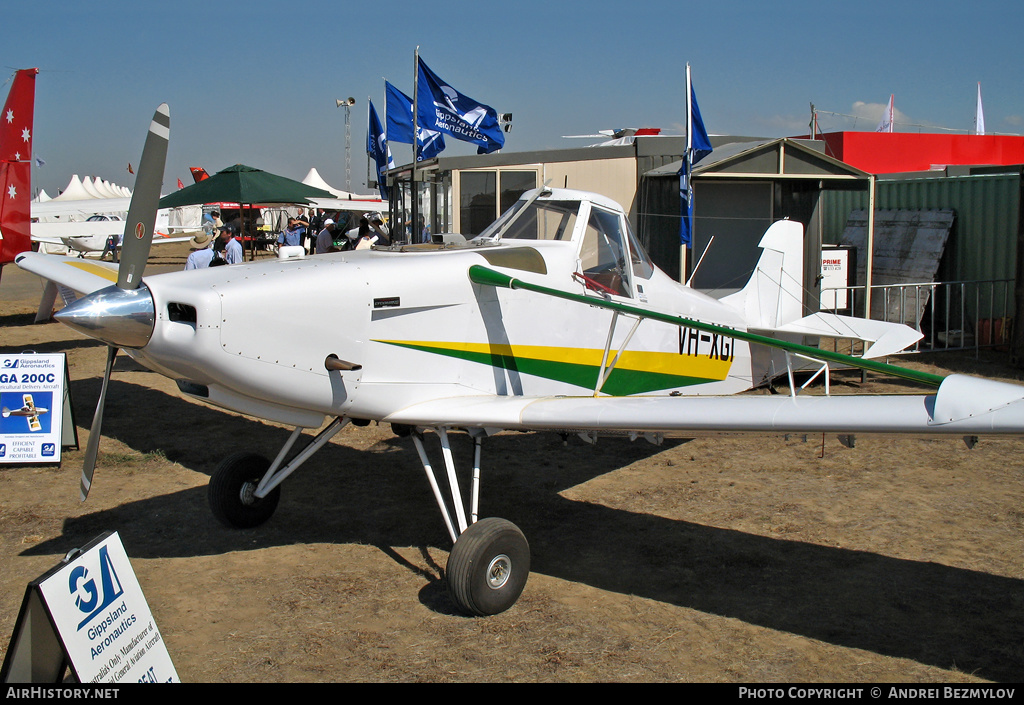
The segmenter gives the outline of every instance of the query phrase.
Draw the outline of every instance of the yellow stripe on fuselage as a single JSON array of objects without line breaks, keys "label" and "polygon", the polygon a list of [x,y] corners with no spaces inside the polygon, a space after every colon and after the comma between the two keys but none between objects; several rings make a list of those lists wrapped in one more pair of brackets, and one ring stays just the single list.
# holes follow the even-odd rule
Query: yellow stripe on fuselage
[{"label": "yellow stripe on fuselage", "polygon": [[[460,342],[379,340],[378,342],[398,345],[431,348],[451,354],[463,353],[501,356],[550,362],[600,367],[604,353],[603,349]],[[703,355],[688,355],[674,352],[636,351],[626,350],[616,365],[616,370],[699,377],[711,380],[725,380],[732,365],[731,357],[725,359]],[[618,350],[610,350],[606,364],[610,365]]]}]

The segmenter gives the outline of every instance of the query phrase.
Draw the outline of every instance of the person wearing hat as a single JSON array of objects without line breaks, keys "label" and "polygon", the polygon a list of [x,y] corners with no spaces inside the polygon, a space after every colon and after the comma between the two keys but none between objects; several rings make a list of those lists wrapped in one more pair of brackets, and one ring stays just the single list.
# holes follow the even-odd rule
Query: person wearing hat
[{"label": "person wearing hat", "polygon": [[218,228],[218,236],[213,249],[221,254],[227,264],[235,264],[242,263],[244,258],[243,251],[240,243],[235,237],[238,233],[238,227],[232,223],[229,223]]},{"label": "person wearing hat", "polygon": [[200,232],[189,241],[192,249],[186,260],[185,270],[204,268],[209,266],[214,254],[211,244],[213,240],[213,236],[204,232]]},{"label": "person wearing hat", "polygon": [[324,227],[317,236],[316,243],[315,253],[320,254],[340,251],[334,245],[334,237],[335,223],[333,219],[327,218],[324,222]]}]

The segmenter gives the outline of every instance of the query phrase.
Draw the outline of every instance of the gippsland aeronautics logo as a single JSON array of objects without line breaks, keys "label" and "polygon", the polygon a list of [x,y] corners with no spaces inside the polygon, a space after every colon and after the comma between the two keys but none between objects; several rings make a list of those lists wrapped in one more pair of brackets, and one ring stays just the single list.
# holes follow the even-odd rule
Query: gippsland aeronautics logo
[{"label": "gippsland aeronautics logo", "polygon": [[[76,630],[80,631],[84,628],[125,593],[108,553],[108,546],[102,546],[98,552],[98,566],[93,566],[95,572],[91,572],[85,565],[78,565],[70,572],[68,588],[78,610],[85,615],[78,625]],[[106,630],[93,625],[90,629],[90,640]],[[109,624],[113,619],[108,615],[99,624]]]}]

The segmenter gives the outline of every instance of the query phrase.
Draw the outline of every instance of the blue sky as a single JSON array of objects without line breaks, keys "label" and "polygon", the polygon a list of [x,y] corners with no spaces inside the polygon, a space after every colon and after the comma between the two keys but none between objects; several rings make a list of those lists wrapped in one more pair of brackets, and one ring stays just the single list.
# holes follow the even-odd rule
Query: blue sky
[{"label": "blue sky", "polygon": [[[809,2],[685,1],[518,0],[505,3],[449,2],[195,1],[148,2],[35,0],[0,4],[6,29],[0,55],[5,80],[18,68],[38,67],[34,148],[47,164],[33,170],[34,185],[53,195],[76,173],[134,186],[125,165],[138,163],[150,115],[161,101],[170,104],[172,128],[164,192],[179,180],[191,184],[188,166],[203,166],[212,173],[238,162],[300,179],[314,166],[332,186],[345,187],[344,110],[335,107],[335,98],[356,98],[351,114],[353,191],[364,191],[367,98],[383,113],[384,78],[411,94],[415,48],[434,71],[460,91],[515,117],[505,152],[583,146],[587,141],[562,138],[609,128],[649,126],[679,135],[684,116],[684,66],[689,61],[700,107],[709,133],[777,137],[807,133],[811,102],[819,109],[823,130],[874,129],[889,95],[894,93],[898,131],[973,130],[977,85],[981,82],[987,132],[1024,134],[1024,65],[1019,48],[1024,28],[1024,4],[1018,0]],[[472,154],[475,148],[450,139],[446,155]],[[408,145],[393,146],[396,162],[409,161]]]}]

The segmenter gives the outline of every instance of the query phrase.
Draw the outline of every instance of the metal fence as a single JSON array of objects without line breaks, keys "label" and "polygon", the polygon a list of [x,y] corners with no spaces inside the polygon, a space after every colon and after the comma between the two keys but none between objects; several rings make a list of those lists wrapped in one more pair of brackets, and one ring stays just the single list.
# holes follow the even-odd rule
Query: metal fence
[{"label": "metal fence", "polygon": [[[872,285],[871,290],[871,318],[905,324],[923,333],[924,337],[908,350],[912,352],[979,349],[991,347],[1010,346],[1015,305],[1013,279],[991,280]],[[833,309],[830,312],[864,316],[865,286],[822,289],[821,301],[845,301],[847,308]]]}]

